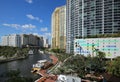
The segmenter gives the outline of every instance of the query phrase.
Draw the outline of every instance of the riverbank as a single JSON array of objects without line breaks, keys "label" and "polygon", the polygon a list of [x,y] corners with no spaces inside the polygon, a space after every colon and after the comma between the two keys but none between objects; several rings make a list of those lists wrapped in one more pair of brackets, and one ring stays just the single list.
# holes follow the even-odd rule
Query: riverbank
[{"label": "riverbank", "polygon": [[30,49],[28,48],[22,48],[7,46],[0,46],[0,63],[3,63],[12,61],[26,58],[27,56],[28,58],[28,53]]},{"label": "riverbank", "polygon": [[0,59],[0,63],[4,63],[12,61],[24,59],[28,57],[28,55],[19,57],[12,58],[8,58],[1,60]]}]

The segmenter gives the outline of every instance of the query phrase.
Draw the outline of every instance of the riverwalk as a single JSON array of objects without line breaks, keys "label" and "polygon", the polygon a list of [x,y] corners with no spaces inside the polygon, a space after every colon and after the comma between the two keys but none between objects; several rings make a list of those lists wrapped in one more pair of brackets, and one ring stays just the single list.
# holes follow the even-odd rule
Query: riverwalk
[{"label": "riverwalk", "polygon": [[[55,82],[57,79],[57,75],[55,75],[47,73],[49,71],[46,71],[50,68],[46,69],[42,69],[39,71],[37,73],[42,76],[42,77],[35,81],[36,82]],[[50,59],[52,60],[53,67],[54,66],[58,63],[58,58],[56,56],[52,55],[50,55]]]}]

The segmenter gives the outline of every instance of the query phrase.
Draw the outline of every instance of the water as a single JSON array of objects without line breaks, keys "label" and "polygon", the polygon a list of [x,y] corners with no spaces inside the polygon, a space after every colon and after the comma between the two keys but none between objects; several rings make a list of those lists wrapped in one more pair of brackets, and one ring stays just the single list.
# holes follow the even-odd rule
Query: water
[{"label": "water", "polygon": [[0,64],[0,75],[1,75],[6,72],[10,70],[15,70],[19,69],[21,73],[20,75],[26,77],[33,77],[31,78],[35,77],[35,75],[31,73],[31,69],[33,64],[34,64],[39,60],[45,59],[49,60],[49,55],[47,54],[41,55],[43,54],[35,54],[33,55],[29,55],[29,57],[25,59],[13,61]]}]

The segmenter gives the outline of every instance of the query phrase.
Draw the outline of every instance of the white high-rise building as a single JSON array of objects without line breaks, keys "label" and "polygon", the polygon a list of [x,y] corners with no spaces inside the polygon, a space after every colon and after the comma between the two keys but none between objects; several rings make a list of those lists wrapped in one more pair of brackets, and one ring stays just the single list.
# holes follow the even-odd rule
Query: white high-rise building
[{"label": "white high-rise building", "polygon": [[15,34],[13,35],[9,35],[9,40],[8,38],[9,42],[9,46],[17,47],[21,47],[21,39],[20,35]]},{"label": "white high-rise building", "polygon": [[93,35],[102,34],[111,34],[120,32],[120,0],[67,0],[66,14],[67,26],[66,32],[67,36],[66,49],[67,51],[65,52],[69,53],[73,53],[74,51],[74,39],[77,38],[82,38]]},{"label": "white high-rise building", "polygon": [[[2,38],[2,46],[7,46],[20,47],[29,45],[32,46],[38,46],[43,47],[43,38],[40,37],[35,35],[29,34],[20,34],[22,35],[12,34],[14,35],[10,35],[4,36]],[[49,42],[45,41],[45,45],[46,44]]]},{"label": "white high-rise building", "polygon": [[17,47],[21,47],[21,39],[20,35],[14,34],[13,35],[3,36],[2,39],[2,46],[10,46]]},{"label": "white high-rise building", "polygon": [[9,45],[8,40],[8,36],[2,36],[2,40],[1,45],[4,46],[8,46]]},{"label": "white high-rise building", "polygon": [[43,38],[43,41],[44,45],[43,46],[47,48],[49,47],[49,40],[47,38]]}]

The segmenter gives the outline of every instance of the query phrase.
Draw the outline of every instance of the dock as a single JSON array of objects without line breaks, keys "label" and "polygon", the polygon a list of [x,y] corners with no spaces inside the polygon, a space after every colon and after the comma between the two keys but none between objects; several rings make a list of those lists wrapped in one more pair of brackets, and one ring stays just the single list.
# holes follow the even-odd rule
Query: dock
[{"label": "dock", "polygon": [[58,58],[56,56],[52,55],[50,55],[50,58],[52,61],[53,66],[47,67],[49,68],[39,70],[37,73],[42,76],[42,77],[35,81],[36,82],[55,82],[56,81],[58,76],[56,75],[51,74],[47,73],[47,70],[52,67],[56,65],[58,62]]}]

